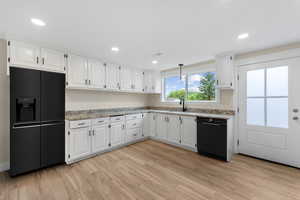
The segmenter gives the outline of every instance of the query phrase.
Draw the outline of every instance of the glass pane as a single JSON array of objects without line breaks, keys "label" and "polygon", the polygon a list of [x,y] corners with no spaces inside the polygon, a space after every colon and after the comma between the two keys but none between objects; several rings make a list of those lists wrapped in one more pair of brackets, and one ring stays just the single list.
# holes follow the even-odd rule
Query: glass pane
[{"label": "glass pane", "polygon": [[265,124],[264,107],[264,98],[248,98],[247,101],[247,124],[250,125],[264,126]]},{"label": "glass pane", "polygon": [[248,71],[247,74],[247,96],[250,97],[264,96],[264,90],[265,80],[264,69],[260,69],[258,70]]},{"label": "glass pane", "polygon": [[284,67],[279,67],[267,69],[267,96],[288,96],[288,66],[282,66]]},{"label": "glass pane", "polygon": [[271,127],[288,128],[288,98],[271,98],[267,99],[267,126]]},{"label": "glass pane", "polygon": [[187,100],[190,101],[214,101],[215,99],[215,93],[216,87],[215,89],[216,77],[216,73],[214,72],[207,72],[205,73],[200,73],[192,74],[188,76],[188,93]]},{"label": "glass pane", "polygon": [[177,101],[185,96],[185,82],[184,80],[180,80],[180,77],[178,76],[171,76],[173,77],[169,77],[165,78],[165,99],[169,101]]}]

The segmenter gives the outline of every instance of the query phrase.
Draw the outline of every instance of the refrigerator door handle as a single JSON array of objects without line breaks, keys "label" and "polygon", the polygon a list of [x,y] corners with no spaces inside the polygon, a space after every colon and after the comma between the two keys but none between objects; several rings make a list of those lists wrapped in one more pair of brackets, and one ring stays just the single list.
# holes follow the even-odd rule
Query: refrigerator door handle
[{"label": "refrigerator door handle", "polygon": [[57,122],[55,123],[45,123],[41,125],[42,127],[46,126],[50,126],[59,125],[65,124],[65,122]]},{"label": "refrigerator door handle", "polygon": [[29,125],[27,126],[13,126],[12,129],[19,129],[32,128],[41,127],[41,125]]}]

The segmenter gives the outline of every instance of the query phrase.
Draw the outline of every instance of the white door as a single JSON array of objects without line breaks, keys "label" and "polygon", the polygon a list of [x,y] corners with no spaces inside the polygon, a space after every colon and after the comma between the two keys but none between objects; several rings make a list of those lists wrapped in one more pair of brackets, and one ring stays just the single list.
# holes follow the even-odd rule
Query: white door
[{"label": "white door", "polygon": [[299,77],[300,71],[300,58],[296,58],[286,60],[246,66],[240,68],[239,95],[239,149],[240,153],[294,166],[300,168],[300,158],[299,154],[300,150],[300,123],[299,119],[300,99],[300,81]]},{"label": "white door", "polygon": [[125,67],[122,66],[120,72],[120,84],[121,90],[126,91],[131,91],[133,89],[132,72],[131,68]]},{"label": "white door", "polygon": [[167,132],[168,141],[175,143],[180,143],[180,117],[177,115],[168,115]]},{"label": "white door", "polygon": [[41,51],[41,60],[42,58],[41,64],[42,64],[41,68],[43,68],[46,70],[48,70],[56,72],[64,72],[65,70],[65,57],[64,53],[57,51],[49,49],[42,48]]},{"label": "white door", "polygon": [[84,157],[90,154],[91,152],[91,135],[90,128],[80,128],[76,129],[71,129],[70,132],[70,143],[69,147],[70,159],[75,159]]},{"label": "white door", "polygon": [[134,91],[139,92],[143,92],[143,86],[144,78],[144,74],[142,70],[137,69],[133,69],[132,78],[133,81],[134,79],[133,87]]},{"label": "white door", "polygon": [[125,125],[122,123],[113,123],[112,125],[111,123],[110,134],[110,143],[112,147],[120,145],[124,143],[125,133]]},{"label": "white door", "polygon": [[153,113],[149,113],[149,136],[154,137],[156,137],[156,119],[157,115]]},{"label": "white door", "polygon": [[197,140],[197,127],[196,118],[194,117],[186,117],[182,116],[181,119],[182,119],[181,130],[181,144],[188,147],[192,148],[196,148]]},{"label": "white door", "polygon": [[167,116],[163,114],[157,114],[156,129],[156,134],[158,139],[161,139],[166,140],[167,138]]},{"label": "white door", "polygon": [[106,84],[106,79],[105,75],[106,75],[105,67],[104,63],[101,62],[97,60],[88,60],[88,71],[89,87],[92,88],[100,89],[104,89]]},{"label": "white door", "polygon": [[106,76],[107,88],[113,90],[119,90],[120,88],[120,70],[118,65],[112,64],[107,64],[106,69]]},{"label": "white door", "polygon": [[87,87],[88,85],[88,68],[87,59],[86,59],[83,57],[75,55],[69,55],[68,58],[68,75],[67,73],[68,79],[68,86],[71,87]]},{"label": "white door", "polygon": [[93,132],[92,145],[92,149],[93,153],[99,152],[109,148],[109,131],[108,126],[106,123],[105,125],[97,126],[93,127]]},{"label": "white door", "polygon": [[9,52],[10,61],[10,65],[14,65],[23,67],[27,67],[31,68],[38,67],[41,65],[40,54],[40,48],[36,46],[30,44],[14,41],[10,41]]}]

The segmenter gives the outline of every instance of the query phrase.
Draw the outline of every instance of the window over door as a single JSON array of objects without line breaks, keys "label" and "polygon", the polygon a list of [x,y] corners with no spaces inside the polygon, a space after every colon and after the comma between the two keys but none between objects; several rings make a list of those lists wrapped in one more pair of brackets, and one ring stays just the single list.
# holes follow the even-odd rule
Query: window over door
[{"label": "window over door", "polygon": [[266,68],[253,70],[247,72],[247,124],[250,125],[271,127],[282,128],[288,128],[288,101],[289,97],[288,90],[288,66],[278,66],[280,67]]}]

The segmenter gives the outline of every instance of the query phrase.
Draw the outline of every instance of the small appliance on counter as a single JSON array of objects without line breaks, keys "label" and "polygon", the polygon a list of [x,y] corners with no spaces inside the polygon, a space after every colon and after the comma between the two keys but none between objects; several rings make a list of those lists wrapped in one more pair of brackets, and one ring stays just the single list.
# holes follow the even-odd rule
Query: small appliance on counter
[{"label": "small appliance on counter", "polygon": [[13,176],[54,165],[64,163],[65,149],[65,74],[10,67],[10,169],[9,174]]}]

